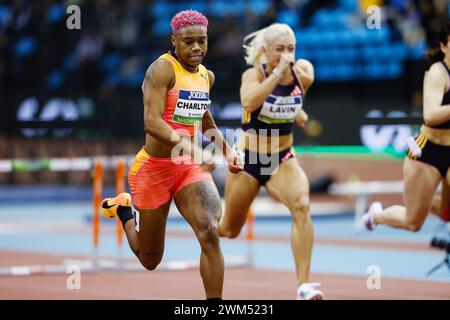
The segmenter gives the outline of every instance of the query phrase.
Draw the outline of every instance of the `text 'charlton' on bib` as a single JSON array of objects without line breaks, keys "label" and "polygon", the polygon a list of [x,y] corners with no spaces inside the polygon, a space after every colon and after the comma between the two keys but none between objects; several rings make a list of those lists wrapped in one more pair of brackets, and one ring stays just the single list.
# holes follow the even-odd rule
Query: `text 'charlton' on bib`
[{"label": "text 'charlton' on bib", "polygon": [[179,123],[190,125],[194,125],[199,124],[203,117],[204,112],[208,110],[211,102],[209,99],[209,93],[207,92],[195,91],[179,90],[179,96],[173,115],[172,121]]}]

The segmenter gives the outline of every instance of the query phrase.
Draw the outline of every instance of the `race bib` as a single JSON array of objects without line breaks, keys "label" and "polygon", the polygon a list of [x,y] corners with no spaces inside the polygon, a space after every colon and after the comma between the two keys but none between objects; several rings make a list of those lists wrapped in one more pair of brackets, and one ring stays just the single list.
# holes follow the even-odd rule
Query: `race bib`
[{"label": "race bib", "polygon": [[294,121],[295,117],[300,111],[302,108],[302,98],[300,95],[292,96],[276,96],[270,95],[263,104],[260,112],[257,119],[268,124],[291,123]]},{"label": "race bib", "polygon": [[172,119],[173,122],[175,122],[187,125],[196,125],[200,123],[202,119],[204,114],[208,109],[211,103],[208,92],[197,91],[179,90],[179,96],[175,108]]}]

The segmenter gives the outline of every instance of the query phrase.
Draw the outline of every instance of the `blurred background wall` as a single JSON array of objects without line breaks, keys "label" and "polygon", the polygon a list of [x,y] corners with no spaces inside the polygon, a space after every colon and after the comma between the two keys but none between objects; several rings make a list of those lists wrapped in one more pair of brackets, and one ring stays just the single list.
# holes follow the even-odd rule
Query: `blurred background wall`
[{"label": "blurred background wall", "polygon": [[[211,93],[213,115],[222,129],[239,127],[241,114],[239,99],[240,76],[246,68],[242,45],[243,36],[274,22],[288,23],[297,35],[297,58],[309,59],[315,65],[316,81],[307,96],[304,106],[311,120],[305,130],[295,129],[296,146],[364,145],[374,149],[392,148],[403,153],[406,145],[396,142],[396,137],[414,132],[419,125],[370,126],[366,124],[367,117],[420,117],[422,105],[422,78],[427,66],[423,53],[434,44],[434,37],[441,24],[449,15],[449,0],[250,0],[168,1],[130,0],[126,1],[98,0],[94,1],[15,0],[0,2],[0,159],[130,154],[135,154],[144,142],[142,93],[140,87],[147,68],[158,56],[170,49],[170,19],[178,11],[191,8],[201,11],[209,18],[209,51],[203,63],[216,74],[216,83]],[[89,177],[74,174],[41,172],[34,174],[9,174],[0,176],[0,183],[58,182],[86,183]],[[66,8],[73,3],[81,8],[81,30],[68,30]],[[366,24],[371,4],[381,7],[381,29],[369,29]]]}]

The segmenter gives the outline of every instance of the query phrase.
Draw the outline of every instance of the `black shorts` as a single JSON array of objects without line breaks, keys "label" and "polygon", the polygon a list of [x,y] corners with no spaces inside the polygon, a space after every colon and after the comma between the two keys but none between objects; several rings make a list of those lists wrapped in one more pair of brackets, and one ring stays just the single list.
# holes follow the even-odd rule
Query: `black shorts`
[{"label": "black shorts", "polygon": [[450,166],[450,146],[445,146],[433,143],[426,138],[423,134],[419,134],[415,139],[418,146],[421,150],[421,156],[415,156],[409,148],[407,154],[409,158],[434,166],[440,173],[442,177],[445,177]]},{"label": "black shorts", "polygon": [[254,177],[258,181],[261,186],[265,185],[270,178],[277,167],[283,162],[295,156],[295,154],[292,148],[291,148],[278,152],[279,153],[265,154],[257,153],[244,150],[245,154],[245,160],[244,167],[243,171]]}]

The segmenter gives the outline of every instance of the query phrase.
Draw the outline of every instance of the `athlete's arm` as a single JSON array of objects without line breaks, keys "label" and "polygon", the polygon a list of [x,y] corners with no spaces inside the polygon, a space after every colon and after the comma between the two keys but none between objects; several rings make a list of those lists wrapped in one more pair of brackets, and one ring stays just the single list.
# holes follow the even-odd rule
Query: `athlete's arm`
[{"label": "athlete's arm", "polygon": [[308,120],[308,116],[306,112],[302,109],[299,113],[295,118],[295,123],[296,121],[297,126],[303,128],[306,124]]},{"label": "athlete's arm", "polygon": [[[223,137],[214,120],[209,110],[207,110],[203,116],[201,129],[203,134],[211,140],[221,152],[226,156],[228,149],[231,149],[226,141]],[[215,80],[215,76],[212,71],[208,70],[210,89],[213,87]]]},{"label": "athlete's arm", "polygon": [[303,59],[298,59],[294,66],[295,70],[300,77],[300,80],[305,91],[305,95],[306,93],[313,83],[315,78],[314,77],[314,68],[312,64],[312,63],[307,60]]},{"label": "athlete's arm", "polygon": [[[202,120],[202,125],[201,129],[203,134],[210,139],[226,158],[226,154],[231,154],[232,149],[224,138],[221,132],[218,128],[210,111],[208,109],[204,114]],[[208,70],[209,81],[210,85],[210,90],[214,84],[215,80],[214,72]]]},{"label": "athlete's arm", "polygon": [[[235,171],[241,169],[236,166],[236,156],[233,150],[228,143],[224,138],[221,132],[218,128],[209,110],[207,110],[203,116],[201,129],[203,134],[211,140],[214,144],[223,154],[225,159],[230,166],[229,168],[231,172],[235,173]],[[214,85],[215,79],[214,73],[208,69],[208,74],[209,78],[210,88]]]},{"label": "athlete's arm", "polygon": [[263,80],[258,67],[251,68],[245,71],[242,76],[240,92],[241,102],[244,109],[249,112],[253,112],[262,104],[275,88],[286,70],[292,62],[289,55],[285,54],[281,56],[280,61],[277,67],[278,71],[276,75],[273,71],[271,75]]},{"label": "athlete's arm", "polygon": [[194,156],[194,152],[203,152],[200,148],[194,145],[189,139],[185,139],[168,125],[162,118],[165,106],[167,92],[173,87],[175,80],[175,75],[171,65],[167,60],[159,59],[150,65],[146,73],[142,88],[143,92],[144,112],[144,124],[145,132],[165,144],[173,146],[180,144],[181,148],[186,152]]},{"label": "athlete's arm", "polygon": [[[312,64],[307,60],[303,59],[298,59],[294,67],[296,72],[299,76],[304,90],[304,96],[306,93],[313,83],[314,81],[314,68]],[[308,116],[304,110],[302,109],[298,115],[296,116],[295,121],[298,127],[304,127],[308,120]]]},{"label": "athlete's arm", "polygon": [[450,120],[450,105],[442,105],[443,98],[448,80],[448,76],[446,72],[443,72],[442,67],[438,63],[434,63],[424,77],[423,94],[423,115],[425,124],[431,126],[440,124]]}]

